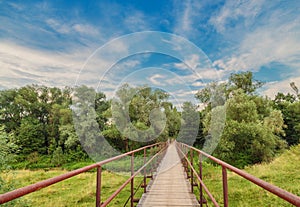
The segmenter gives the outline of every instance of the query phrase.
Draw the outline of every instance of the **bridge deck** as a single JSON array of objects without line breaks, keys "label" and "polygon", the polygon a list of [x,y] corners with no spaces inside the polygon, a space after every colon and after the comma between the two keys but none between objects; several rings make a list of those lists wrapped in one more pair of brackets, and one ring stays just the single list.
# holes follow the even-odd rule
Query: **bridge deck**
[{"label": "bridge deck", "polygon": [[181,206],[179,207],[188,206],[200,206],[196,199],[195,195],[191,193],[191,188],[186,176],[174,143],[168,147],[168,148],[165,156],[162,161],[157,173],[153,181],[149,186],[146,192],[142,197],[137,207],[170,206]]}]

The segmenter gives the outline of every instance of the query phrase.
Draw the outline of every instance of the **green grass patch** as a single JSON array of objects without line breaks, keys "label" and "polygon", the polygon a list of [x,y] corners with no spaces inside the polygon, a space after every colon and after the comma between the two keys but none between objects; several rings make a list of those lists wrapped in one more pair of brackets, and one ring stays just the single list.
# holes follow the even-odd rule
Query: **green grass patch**
[{"label": "green grass patch", "polygon": [[[54,206],[58,207],[85,206],[95,206],[96,172],[87,172],[48,187],[27,195],[19,199],[20,200],[28,204],[28,206],[36,206],[43,207]],[[14,186],[17,188],[32,184],[40,181],[46,179],[60,175],[68,171],[58,169],[53,171],[53,169],[48,171],[40,170],[33,171],[25,170],[16,170],[1,174],[3,179],[9,183],[14,183]],[[128,179],[128,176],[113,173],[105,171],[102,172],[102,201],[104,201]],[[123,206],[130,194],[130,183],[121,192],[111,203],[109,206]],[[135,186],[137,186],[141,180],[141,178],[135,178]],[[141,195],[142,189],[140,191],[137,196]],[[14,205],[17,206],[24,206],[22,205]]]},{"label": "green grass patch", "polygon": [[[275,159],[270,163],[265,163],[247,167],[243,170],[261,179],[279,187],[300,197],[300,145],[293,147]],[[276,206],[287,207],[294,206],[274,195],[237,175],[235,173],[228,171],[228,184],[229,206],[233,207],[237,207],[241,206],[245,207],[266,206]],[[222,168],[205,162],[203,165],[203,181],[221,206],[223,205],[222,176]],[[205,197],[209,202],[209,206],[213,206],[213,205],[207,195],[205,193]],[[199,194],[197,190],[195,194]]]}]

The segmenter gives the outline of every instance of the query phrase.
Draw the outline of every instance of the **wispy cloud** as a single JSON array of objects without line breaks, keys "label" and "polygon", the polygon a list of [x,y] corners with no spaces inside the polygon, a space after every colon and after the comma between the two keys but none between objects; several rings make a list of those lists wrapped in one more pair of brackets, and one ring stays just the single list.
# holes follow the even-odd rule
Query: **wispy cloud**
[{"label": "wispy cloud", "polygon": [[[233,72],[249,70],[254,71],[259,71],[261,67],[269,65],[274,62],[294,68],[295,71],[299,70],[300,64],[300,17],[296,8],[291,6],[283,7],[279,2],[249,1],[245,2],[233,1],[227,1],[219,13],[210,20],[215,26],[217,30],[223,34],[226,39],[230,33],[231,39],[236,38],[237,42],[231,49],[231,51],[226,50],[226,54],[220,59],[214,61],[214,65],[218,68]],[[296,3],[299,9],[300,3]]]},{"label": "wispy cloud", "polygon": [[184,35],[182,36],[188,37],[194,32],[198,29],[196,29],[197,20],[201,14],[200,10],[201,8],[201,2],[196,0],[189,0],[185,1],[174,1],[174,7],[175,23],[174,32],[177,34]]},{"label": "wispy cloud", "polygon": [[152,84],[160,86],[164,86],[166,85],[163,80],[164,79],[166,78],[162,75],[160,74],[156,74],[154,75],[153,75],[147,79],[152,83]]},{"label": "wispy cloud", "polygon": [[250,26],[254,22],[261,11],[263,6],[265,2],[265,0],[254,0],[250,1],[232,0],[227,0],[221,10],[215,15],[211,16],[209,22],[214,25],[217,31],[222,33],[223,32],[228,29],[228,28],[237,26],[238,25],[232,22],[237,22],[242,21],[245,26]]},{"label": "wispy cloud", "polygon": [[[4,70],[0,70],[1,85],[0,86],[2,88],[19,87],[31,83],[56,86],[74,85],[76,79],[76,75],[83,64],[84,60],[84,56],[81,55],[82,50],[66,54],[52,52],[41,50],[33,49],[15,44],[10,42],[2,42],[0,44],[0,68],[4,68]],[[11,79],[6,79],[8,77]]]},{"label": "wispy cloud", "polygon": [[46,22],[49,26],[57,32],[63,34],[72,34],[73,32],[73,35],[79,34],[84,35],[98,36],[100,34],[97,28],[94,27],[88,24],[77,23],[71,24],[73,23],[63,23],[55,19],[51,18],[49,19],[47,19]]},{"label": "wispy cloud", "polygon": [[300,86],[299,84],[300,82],[300,76],[297,77],[289,78],[285,80],[272,82],[266,84],[262,89],[262,94],[267,96],[271,98],[274,98],[277,93],[279,92],[287,94],[288,93],[294,94],[295,93],[290,86],[291,81],[292,82],[295,82],[298,87]]}]

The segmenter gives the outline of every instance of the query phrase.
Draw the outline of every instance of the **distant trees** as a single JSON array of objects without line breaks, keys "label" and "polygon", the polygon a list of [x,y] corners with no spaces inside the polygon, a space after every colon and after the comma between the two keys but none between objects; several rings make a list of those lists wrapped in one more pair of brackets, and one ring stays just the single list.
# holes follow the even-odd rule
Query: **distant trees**
[{"label": "distant trees", "polygon": [[[85,157],[77,135],[74,128],[72,111],[70,107],[71,105],[71,94],[74,90],[67,87],[63,89],[56,88],[52,88],[44,86],[33,85],[19,88],[20,89],[10,89],[0,91],[0,124],[3,126],[6,133],[12,134],[14,142],[19,146],[18,155],[18,160],[26,159],[32,154],[52,157],[54,152],[55,155],[63,153],[64,156],[71,157],[74,159],[80,158],[81,159]],[[97,94],[95,103],[97,107],[97,122],[103,127],[106,119],[102,117],[102,111],[106,111],[107,105],[104,94]],[[74,156],[74,154],[79,154],[78,156]]]},{"label": "distant trees", "polygon": [[300,99],[297,88],[294,83],[293,85],[296,90],[295,91],[295,95],[293,94],[287,93],[289,94],[278,93],[273,101],[274,107],[282,112],[282,114],[285,126],[284,129],[284,134],[280,134],[281,138],[286,140],[289,145],[299,144],[300,140]]},{"label": "distant trees", "polygon": [[103,133],[105,137],[109,137],[114,144],[118,143],[118,147],[122,147],[120,143],[123,143],[123,150],[129,150],[129,146],[133,147],[137,147],[158,141],[164,141],[170,137],[176,137],[179,131],[180,124],[180,114],[173,105],[169,102],[167,100],[169,96],[166,92],[157,89],[153,89],[147,86],[137,87],[132,87],[125,83],[116,93],[116,97],[112,101],[112,106],[108,110],[107,114],[108,118],[112,120],[111,124],[105,126]]},{"label": "distant trees", "polygon": [[[196,97],[201,100],[211,101],[210,93],[206,93],[206,91],[211,90],[210,87],[218,91],[223,90],[223,94],[228,99],[224,103],[226,114],[224,129],[217,146],[214,155],[229,163],[239,167],[243,167],[247,165],[271,160],[275,154],[285,147],[285,141],[279,137],[284,134],[283,128],[284,126],[283,118],[281,112],[272,107],[272,101],[268,99],[255,94],[255,90],[263,84],[253,80],[252,73],[248,72],[243,73],[235,74],[231,75],[228,83],[218,85],[214,83],[201,91],[198,92]],[[209,130],[211,119],[211,115],[214,111],[219,110],[219,106],[212,106],[210,101],[203,112],[204,116],[204,134],[208,139],[212,137],[209,136]]]},{"label": "distant trees", "polygon": [[247,165],[271,160],[274,156],[288,145],[293,145],[299,143],[300,137],[300,97],[296,83],[290,83],[295,94],[286,94],[278,93],[274,100],[257,95],[256,91],[264,83],[254,80],[252,72],[244,72],[230,75],[229,81],[219,84],[214,82],[196,93],[196,98],[206,106],[200,112],[197,107],[189,102],[183,103],[181,112],[168,100],[169,94],[164,91],[146,86],[133,87],[128,84],[121,86],[113,99],[107,100],[105,94],[85,86],[81,86],[74,88],[59,88],[34,85],[0,91],[0,156],[1,166],[16,159],[20,161],[26,160],[30,162],[44,156],[55,166],[59,166],[65,162],[82,160],[88,158],[86,151],[101,148],[104,139],[112,146],[118,150],[125,151],[151,143],[165,141],[169,138],[176,138],[180,141],[205,149],[215,149],[214,155],[230,163],[240,167]]}]

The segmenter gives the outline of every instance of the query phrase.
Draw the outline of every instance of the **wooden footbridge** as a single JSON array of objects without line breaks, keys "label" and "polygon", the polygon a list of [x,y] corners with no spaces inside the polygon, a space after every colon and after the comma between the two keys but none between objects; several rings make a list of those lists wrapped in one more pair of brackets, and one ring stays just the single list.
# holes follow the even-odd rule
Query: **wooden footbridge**
[{"label": "wooden footbridge", "polygon": [[[96,207],[106,207],[126,186],[130,184],[130,196],[124,206],[130,205],[131,207],[136,206],[152,207],[161,206],[187,206],[207,206],[208,202],[205,198],[209,199],[212,204],[217,207],[222,203],[222,206],[229,207],[228,197],[227,170],[231,171],[253,183],[274,194],[295,206],[300,207],[300,197],[286,191],[251,175],[226,163],[195,148],[175,141],[171,143],[159,143],[143,147],[126,153],[71,172],[18,189],[0,195],[0,204],[6,203],[12,200],[59,182],[75,176],[93,169],[97,169],[96,179],[95,200]],[[104,201],[101,198],[102,191],[101,186],[102,172],[102,168],[105,164],[130,156],[131,175],[128,180],[121,185],[109,198]],[[223,201],[218,203],[206,186],[202,178],[202,157],[206,157],[218,164],[222,166]],[[139,169],[134,170],[135,158],[135,154],[144,155],[143,164]],[[142,187],[144,193],[140,199],[135,198],[136,190]],[[143,179],[139,186],[135,183],[136,176],[142,174]],[[152,152],[151,156],[146,154]],[[199,188],[195,192],[194,188]]]}]

